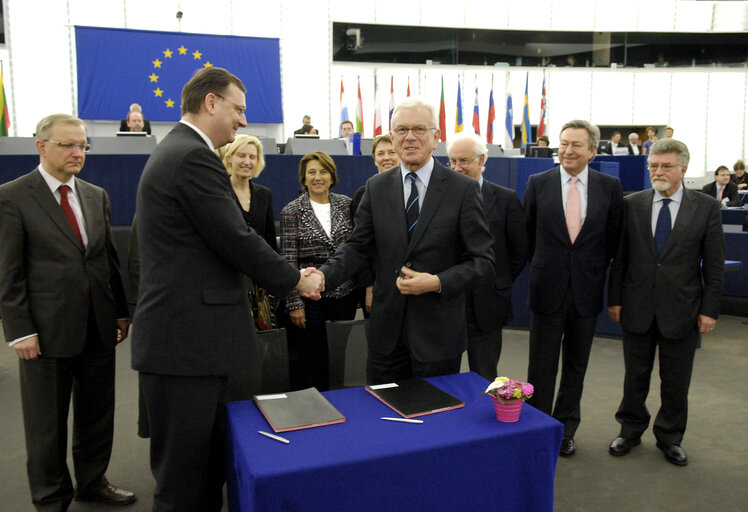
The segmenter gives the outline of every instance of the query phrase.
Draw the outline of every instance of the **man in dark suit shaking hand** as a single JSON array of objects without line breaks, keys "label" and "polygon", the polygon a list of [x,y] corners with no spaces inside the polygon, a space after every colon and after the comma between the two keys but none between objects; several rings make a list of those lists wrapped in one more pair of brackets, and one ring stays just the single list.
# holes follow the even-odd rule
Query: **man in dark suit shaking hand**
[{"label": "man in dark suit shaking hand", "polygon": [[0,187],[0,306],[6,338],[20,359],[20,382],[28,461],[27,470],[33,503],[38,511],[66,511],[75,495],[66,462],[68,413],[72,393],[74,407],[72,451],[77,488],[75,499],[124,505],[135,501],[134,493],[111,486],[105,476],[111,454],[114,418],[115,346],[126,338],[129,326],[127,303],[111,234],[109,200],[105,191],[76,177],[83,167],[88,146],[84,122],[68,114],[54,114],[41,120],[36,127],[36,148],[40,156],[40,165],[34,171]]},{"label": "man in dark suit shaking hand", "polygon": [[488,152],[486,144],[473,134],[462,134],[455,137],[448,145],[448,152],[452,169],[478,181],[488,224],[494,239],[493,247],[496,264],[493,279],[485,278],[466,292],[466,308],[468,327],[468,360],[470,369],[490,381],[497,377],[497,368],[502,346],[502,327],[512,320],[512,284],[527,264],[527,236],[522,206],[515,192],[485,180],[483,174]]},{"label": "man in dark suit shaking hand", "polygon": [[222,506],[222,488],[225,480],[224,449],[225,401],[250,399],[255,386],[246,377],[258,363],[256,336],[248,299],[246,275],[279,297],[295,287],[303,294],[321,289],[321,275],[292,267],[253,230],[247,229],[225,168],[213,150],[234,140],[237,129],[245,125],[245,88],[239,79],[222,68],[212,67],[199,70],[182,89],[182,119],[155,149],[144,168],[137,196],[138,237],[141,266],[139,298],[134,323],[132,365],[139,375],[148,413],[151,438],[151,468],[156,480],[153,511],[218,512]]},{"label": "man in dark suit shaking hand", "polygon": [[611,268],[608,296],[609,314],[613,320],[622,324],[625,369],[624,394],[615,418],[621,424],[620,435],[610,444],[609,451],[614,456],[626,455],[638,443],[651,420],[645,403],[649,390],[655,354],[658,348],[661,385],[661,406],[654,422],[653,433],[667,461],[680,466],[687,464],[687,457],[681,446],[687,422],[687,399],[698,335],[711,333],[717,321],[723,292],[724,240],[719,201],[704,194],[685,188],[682,182],[689,160],[689,151],[683,142],[668,138],[656,142],[650,147],[648,163],[652,189],[628,195],[624,202],[624,223],[620,246]]},{"label": "man in dark suit shaking hand", "polygon": [[[535,393],[528,403],[564,423],[564,432],[560,452],[560,456],[571,457],[576,451],[574,436],[581,419],[580,404],[585,376],[598,314],[603,310],[603,295],[607,269],[616,249],[620,231],[622,208],[621,181],[588,168],[588,162],[594,158],[600,135],[598,127],[582,119],[566,123],[561,130],[559,148],[559,167],[531,176],[524,197],[531,264],[529,299],[531,314],[528,379],[535,387]],[[553,402],[560,352],[563,345],[561,380],[555,406]]]},{"label": "man in dark suit shaking hand", "polygon": [[334,287],[365,269],[373,268],[375,277],[370,323],[368,366],[370,382],[375,384],[405,379],[414,376],[425,377],[459,372],[462,352],[467,348],[467,330],[465,318],[465,291],[482,277],[492,275],[493,259],[492,239],[483,210],[477,181],[454,172],[434,160],[432,153],[439,141],[438,123],[433,106],[418,98],[412,98],[397,106],[391,120],[391,135],[402,165],[368,179],[356,216],[355,228],[349,239],[321,269],[325,276],[327,289]]}]

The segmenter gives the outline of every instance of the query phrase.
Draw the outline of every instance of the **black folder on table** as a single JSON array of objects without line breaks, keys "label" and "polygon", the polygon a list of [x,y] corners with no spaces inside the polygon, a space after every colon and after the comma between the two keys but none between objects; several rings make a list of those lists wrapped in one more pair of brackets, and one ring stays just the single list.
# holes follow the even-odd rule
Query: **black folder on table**
[{"label": "black folder on table", "polygon": [[416,417],[464,407],[465,403],[421,378],[414,378],[387,384],[367,386],[366,390],[402,416],[406,418]]},{"label": "black folder on table", "polygon": [[345,422],[345,418],[315,387],[307,389],[279,394],[255,395],[254,401],[267,421],[275,432],[283,432],[340,423]]}]

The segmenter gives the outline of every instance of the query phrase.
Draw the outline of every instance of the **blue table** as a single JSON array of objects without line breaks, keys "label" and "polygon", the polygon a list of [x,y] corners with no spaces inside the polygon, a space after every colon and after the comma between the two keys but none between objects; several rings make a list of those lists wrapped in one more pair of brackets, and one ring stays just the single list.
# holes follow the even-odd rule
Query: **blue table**
[{"label": "blue table", "polygon": [[552,512],[554,477],[563,429],[559,422],[525,404],[518,423],[501,423],[496,420],[491,399],[480,395],[488,382],[473,372],[428,379],[432,383],[465,402],[465,408],[423,417],[424,424],[411,424],[383,421],[378,418],[397,414],[361,388],[325,392],[325,396],[347,419],[341,424],[283,433],[291,442],[288,446],[256,433],[270,428],[253,402],[228,403],[227,461],[229,511],[261,512],[288,511],[450,511],[461,510],[508,511],[527,510]]}]

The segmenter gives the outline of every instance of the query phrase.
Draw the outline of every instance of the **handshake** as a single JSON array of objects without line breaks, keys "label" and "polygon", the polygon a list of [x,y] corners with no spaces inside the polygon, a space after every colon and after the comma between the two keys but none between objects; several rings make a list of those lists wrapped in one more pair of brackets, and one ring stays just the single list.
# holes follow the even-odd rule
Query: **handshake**
[{"label": "handshake", "polygon": [[321,297],[321,292],[324,291],[324,274],[314,267],[307,267],[300,270],[300,279],[296,286],[296,288],[302,297],[314,300],[319,300]]}]

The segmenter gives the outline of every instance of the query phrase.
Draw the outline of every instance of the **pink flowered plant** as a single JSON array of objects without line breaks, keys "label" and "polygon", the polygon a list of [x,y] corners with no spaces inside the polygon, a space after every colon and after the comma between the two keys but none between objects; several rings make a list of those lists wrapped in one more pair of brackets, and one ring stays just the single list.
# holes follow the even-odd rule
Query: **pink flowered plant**
[{"label": "pink flowered plant", "polygon": [[527,400],[533,395],[534,389],[532,384],[501,376],[495,379],[482,394],[489,394],[503,401],[515,401],[519,399]]}]

